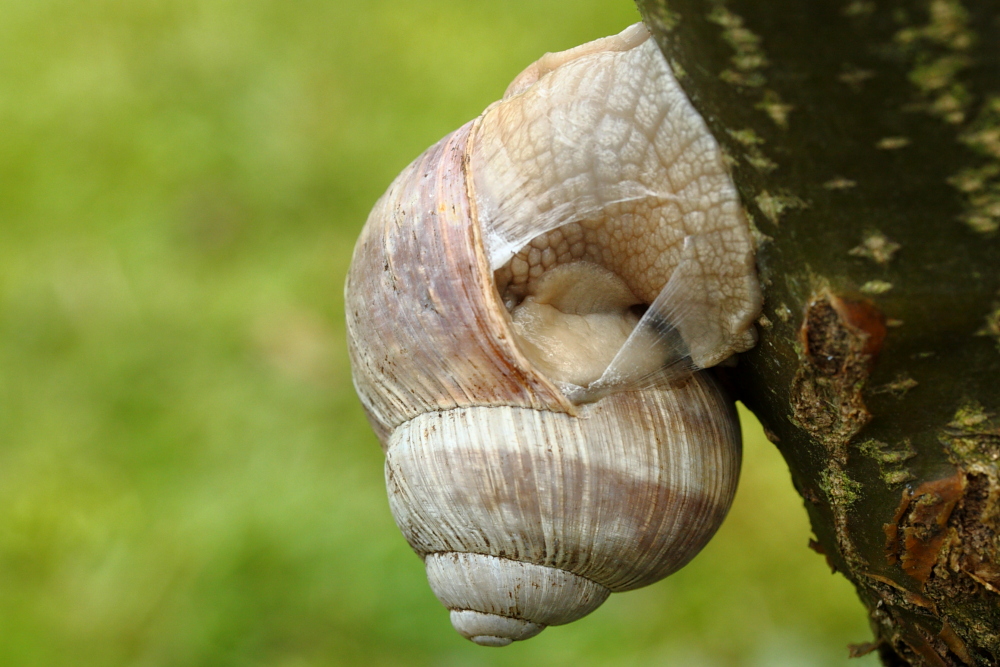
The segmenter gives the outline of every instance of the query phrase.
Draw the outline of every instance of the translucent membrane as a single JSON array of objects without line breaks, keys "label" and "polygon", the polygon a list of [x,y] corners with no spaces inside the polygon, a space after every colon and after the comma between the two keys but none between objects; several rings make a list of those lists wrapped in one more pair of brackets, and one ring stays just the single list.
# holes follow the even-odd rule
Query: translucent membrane
[{"label": "translucent membrane", "polygon": [[[712,295],[704,294],[701,267],[697,253],[698,245],[706,242],[691,236],[685,238],[682,260],[658,296],[648,308],[600,378],[584,388],[565,385],[560,387],[574,403],[593,402],[612,392],[640,389],[679,380],[701,369],[692,358],[692,348],[696,346],[714,347],[722,343],[722,332],[703,305]],[[688,340],[698,341],[689,345]]]},{"label": "translucent membrane", "polygon": [[749,228],[718,144],[673,77],[663,57],[642,26],[633,26],[620,36],[563,54],[550,54],[528,69],[514,82],[503,100],[491,106],[476,122],[470,136],[468,160],[469,186],[491,270],[504,268],[534,239],[576,222],[590,235],[571,256],[557,261],[593,261],[621,277],[641,302],[651,304],[602,377],[587,387],[560,386],[573,401],[588,403],[612,391],[624,391],[682,377],[752,345],[752,322],[761,306]]}]

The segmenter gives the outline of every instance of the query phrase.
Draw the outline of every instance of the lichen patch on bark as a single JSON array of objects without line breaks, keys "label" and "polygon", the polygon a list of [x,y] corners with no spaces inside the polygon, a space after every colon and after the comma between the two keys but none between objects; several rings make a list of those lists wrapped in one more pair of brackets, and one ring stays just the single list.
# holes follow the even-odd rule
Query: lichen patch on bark
[{"label": "lichen patch on bark", "polygon": [[906,27],[897,32],[894,41],[902,56],[913,64],[908,77],[917,90],[920,101],[917,106],[929,114],[959,128],[958,140],[988,160],[985,164],[964,169],[947,180],[963,197],[965,210],[961,217],[972,231],[990,235],[1000,228],[1000,97],[989,96],[976,107],[976,96],[970,93],[966,80],[968,71],[976,64],[968,53],[979,37],[971,28],[969,12],[959,0],[933,0],[928,4],[927,24]]},{"label": "lichen patch on bark", "polygon": [[910,145],[911,141],[908,137],[895,136],[891,137],[884,137],[877,142],[875,147],[880,150],[898,150],[906,147]]},{"label": "lichen patch on bark", "polygon": [[[795,110],[795,106],[786,102],[776,90],[763,88],[768,81],[765,71],[770,64],[759,36],[747,28],[742,17],[728,8],[723,0],[712,0],[712,8],[707,15],[708,21],[721,27],[723,41],[732,49],[733,53],[729,60],[730,67],[724,68],[718,75],[720,80],[742,88],[760,91],[760,100],[754,104],[754,108],[765,113],[777,127],[784,130],[788,128],[789,115]],[[765,168],[755,165],[760,170],[766,172],[770,170],[770,166],[765,162]]]},{"label": "lichen patch on bark", "polygon": [[983,234],[991,234],[1000,229],[1000,97],[992,96],[983,103],[978,115],[959,136],[960,141],[988,160],[985,165],[966,169],[947,181],[962,193],[965,200],[964,222],[974,231]]},{"label": "lichen patch on bark", "polygon": [[[873,388],[868,392],[871,394],[890,394],[898,398],[903,398],[912,389],[920,384],[906,373],[900,373],[890,382]],[[886,322],[887,327],[893,326],[892,320]]]},{"label": "lichen patch on bark", "polygon": [[795,110],[795,106],[784,102],[780,95],[774,90],[765,90],[761,101],[755,104],[754,108],[765,112],[779,129],[788,129],[788,118],[791,112]]},{"label": "lichen patch on bark", "polygon": [[837,80],[846,85],[855,93],[860,93],[863,83],[877,76],[873,70],[859,68],[853,65],[845,64],[841,73],[837,76]]},{"label": "lichen patch on bark", "polygon": [[910,81],[918,88],[925,102],[925,110],[949,123],[957,124],[963,122],[971,95],[957,76],[973,64],[967,53],[977,36],[969,27],[969,14],[959,0],[932,0],[928,5],[927,22],[922,25],[910,25],[899,30],[895,36],[895,42],[904,53],[913,59],[914,65],[909,74]]},{"label": "lichen patch on bark", "polygon": [[958,408],[951,422],[946,425],[940,436],[941,441],[947,448],[953,460],[971,467],[974,471],[995,474],[1000,460],[1000,419],[986,411],[977,401],[968,401]]},{"label": "lichen patch on bark", "polygon": [[859,245],[849,251],[850,255],[869,259],[879,265],[884,266],[888,265],[902,246],[891,240],[882,232],[878,230],[872,230],[865,233],[863,240]]},{"label": "lichen patch on bark", "polygon": [[835,177],[823,183],[822,187],[829,190],[844,190],[853,188],[857,186],[857,182],[853,180],[845,178],[841,176],[835,176]]},{"label": "lichen patch on bark", "polygon": [[872,280],[866,282],[860,287],[860,291],[866,294],[875,295],[880,295],[889,291],[893,288],[893,284],[887,281],[879,280]]},{"label": "lichen patch on bark", "polygon": [[809,208],[809,203],[802,199],[792,194],[784,193],[772,194],[765,190],[755,197],[755,202],[763,215],[774,225],[778,225],[782,216],[786,210]]},{"label": "lichen patch on bark", "polygon": [[741,130],[729,130],[728,134],[744,149],[742,157],[750,165],[763,174],[769,173],[778,167],[778,164],[772,160],[764,153],[760,147],[765,141],[753,130],[748,128]]},{"label": "lichen patch on bark", "polygon": [[874,460],[878,465],[882,480],[889,486],[905,483],[914,479],[914,475],[903,465],[917,455],[909,439],[905,439],[894,445],[874,439],[868,439],[857,444],[857,449]]},{"label": "lichen patch on bark", "polygon": [[750,87],[760,87],[766,83],[767,79],[761,70],[769,64],[768,60],[761,46],[761,38],[745,27],[743,18],[731,11],[721,2],[716,2],[707,19],[723,28],[723,40],[735,51],[729,62],[734,66],[720,72],[720,78],[728,83]]}]

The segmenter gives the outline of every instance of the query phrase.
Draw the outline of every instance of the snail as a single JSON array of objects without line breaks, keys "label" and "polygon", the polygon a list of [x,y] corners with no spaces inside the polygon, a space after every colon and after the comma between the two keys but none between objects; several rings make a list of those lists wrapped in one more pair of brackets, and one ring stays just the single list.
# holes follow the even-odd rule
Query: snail
[{"label": "snail", "polygon": [[711,538],[731,505],[739,472],[741,444],[736,410],[705,369],[753,346],[761,300],[750,230],[718,145],[682,91],[643,24],[563,52],[546,54],[516,77],[498,103],[427,150],[404,170],[375,205],[357,243],[344,292],[354,386],[385,451],[389,502],[395,521],[424,564],[430,585],[460,634],[481,645],[502,646],[585,616],[613,593],[651,584],[684,566]]}]

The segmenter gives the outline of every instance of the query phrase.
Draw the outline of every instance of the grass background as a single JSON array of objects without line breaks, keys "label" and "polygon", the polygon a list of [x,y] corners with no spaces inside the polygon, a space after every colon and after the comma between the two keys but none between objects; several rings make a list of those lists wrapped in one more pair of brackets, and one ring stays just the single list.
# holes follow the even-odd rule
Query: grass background
[{"label": "grass background", "polygon": [[639,17],[628,0],[509,0],[501,2],[337,0],[0,0],[0,664],[51,666],[549,665],[847,665],[845,643],[871,637],[852,588],[807,547],[809,525],[780,458],[751,420],[746,420],[746,463],[736,505],[716,539],[690,567],[656,586],[616,596],[588,618],[503,650],[479,648],[459,638],[426,585],[421,566],[393,525],[384,495],[381,454],[351,388],[344,336],[342,286],[354,240],[372,204],[397,172],[423,149],[498,98],[511,78],[537,56],[618,31]]}]

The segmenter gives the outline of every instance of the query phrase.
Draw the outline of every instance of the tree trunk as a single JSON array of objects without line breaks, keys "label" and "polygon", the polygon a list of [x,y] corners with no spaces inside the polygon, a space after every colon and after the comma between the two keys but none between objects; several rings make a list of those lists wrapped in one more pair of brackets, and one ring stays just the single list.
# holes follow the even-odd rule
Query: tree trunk
[{"label": "tree trunk", "polygon": [[815,549],[854,583],[869,613],[876,640],[853,651],[878,650],[886,665],[1000,665],[1000,368],[1000,8],[996,0],[638,0],[639,7],[681,83],[725,149],[759,241],[758,264],[766,295],[758,346],[742,358],[732,377],[740,398],[757,415],[788,464],[816,532]]}]

